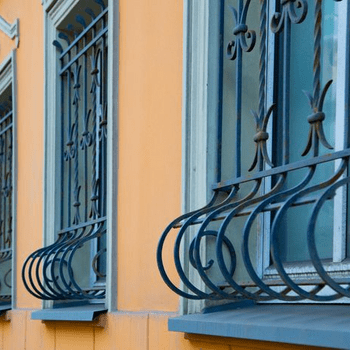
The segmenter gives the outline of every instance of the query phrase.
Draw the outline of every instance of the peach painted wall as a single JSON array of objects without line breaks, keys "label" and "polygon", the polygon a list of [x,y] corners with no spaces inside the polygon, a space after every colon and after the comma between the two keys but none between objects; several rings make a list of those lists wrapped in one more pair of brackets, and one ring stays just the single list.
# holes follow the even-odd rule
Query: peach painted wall
[{"label": "peach painted wall", "polygon": [[[0,14],[8,23],[13,23],[15,19],[19,18],[20,41],[19,47],[16,51],[17,91],[17,125],[18,175],[17,188],[18,192],[17,205],[17,235],[16,246],[18,267],[16,273],[17,279],[16,302],[18,307],[39,307],[41,303],[30,296],[25,290],[20,277],[21,267],[25,258],[34,250],[42,245],[42,233],[43,163],[43,15],[41,3],[37,0],[9,0],[0,2]],[[11,50],[15,48],[15,42],[0,32],[0,63],[11,53]]]},{"label": "peach painted wall", "polygon": [[155,264],[155,253],[157,242],[162,231],[173,218],[180,213],[181,187],[181,107],[182,85],[182,24],[183,8],[181,0],[173,1],[155,0],[151,1],[129,0],[120,0],[120,67],[119,90],[119,175],[118,194],[118,309],[123,310],[161,310],[172,311],[178,309],[178,298],[171,293],[161,280]]}]

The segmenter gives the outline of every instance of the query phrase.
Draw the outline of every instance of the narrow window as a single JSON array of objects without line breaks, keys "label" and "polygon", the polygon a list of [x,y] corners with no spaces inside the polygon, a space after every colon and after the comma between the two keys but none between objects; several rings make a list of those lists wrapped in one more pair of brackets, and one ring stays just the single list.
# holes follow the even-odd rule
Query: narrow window
[{"label": "narrow window", "polygon": [[12,295],[11,287],[12,283],[11,279],[12,275],[12,250],[13,228],[13,121],[12,98],[12,86],[11,84],[0,94],[0,190],[1,188],[0,197],[0,306],[11,303]]},{"label": "narrow window", "polygon": [[56,53],[55,106],[55,110],[47,109],[47,118],[55,118],[55,143],[48,143],[54,147],[55,170],[50,173],[54,180],[54,222],[54,232],[50,232],[55,238],[54,243],[38,250],[30,255],[23,266],[23,280],[29,292],[33,295],[43,300],[98,299],[105,299],[106,268],[107,182],[107,131],[108,21],[108,8],[102,0],[79,1],[56,27],[56,37],[53,43]]}]

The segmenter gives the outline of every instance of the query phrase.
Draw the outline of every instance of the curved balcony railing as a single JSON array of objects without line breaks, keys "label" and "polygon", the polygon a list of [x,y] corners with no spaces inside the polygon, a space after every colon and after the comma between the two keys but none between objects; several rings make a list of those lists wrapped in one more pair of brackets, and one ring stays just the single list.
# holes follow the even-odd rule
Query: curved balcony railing
[{"label": "curved balcony railing", "polygon": [[[330,262],[321,260],[317,249],[315,228],[317,220],[323,205],[334,197],[337,190],[348,185],[350,178],[347,174],[349,165],[350,148],[330,155],[321,156],[261,172],[254,176],[239,179],[214,190],[213,199],[206,207],[181,216],[170,223],[163,233],[159,243],[157,257],[159,270],[164,281],[173,291],[186,298],[193,299],[252,299],[257,301],[277,299],[288,301],[307,299],[315,301],[327,301],[349,296],[350,273],[332,270]],[[287,264],[281,258],[278,239],[284,227],[282,221],[292,207],[313,204],[307,226],[307,243],[310,256],[308,276],[290,275]],[[274,217],[271,221],[270,246],[273,270],[275,270],[273,277],[263,276],[258,272],[254,261],[256,253],[249,248],[249,237],[254,234],[253,227],[259,216],[264,213],[274,213]],[[174,261],[177,273],[188,292],[180,290],[167,274],[163,260],[163,250],[166,240],[176,231],[174,250]],[[311,184],[317,167],[324,163],[336,162],[341,161],[337,171],[327,180],[316,185]],[[185,251],[185,257],[198,274],[205,287],[201,289],[191,281],[181,260],[181,248]],[[214,258],[209,261],[203,261],[201,254],[201,244],[208,235],[215,240]],[[283,187],[291,171],[305,168],[308,172],[300,183],[290,188]],[[274,176],[278,178],[274,187],[268,192],[262,195],[258,194],[262,184]],[[251,185],[251,192],[242,199],[238,199],[239,187],[246,183]],[[238,268],[250,277],[245,282],[235,280],[235,272]],[[235,220],[244,218],[245,222],[243,231],[233,232]],[[242,241],[239,247],[234,245],[232,235],[239,235]],[[221,271],[214,276],[210,273],[215,264]],[[242,258],[238,265],[237,254],[238,249]],[[325,293],[326,286],[330,287],[333,293]],[[187,246],[182,248],[183,242],[190,242]],[[214,223],[218,229],[209,228]],[[192,237],[187,241],[186,236]]]},{"label": "curved balcony railing", "polygon": [[[91,244],[96,242],[106,235],[106,218],[104,217],[92,221],[73,226],[59,232],[57,241],[51,245],[40,249],[32,253],[25,261],[22,271],[22,278],[25,286],[32,295],[43,300],[89,299],[101,299],[105,297],[105,290],[104,286],[89,288],[89,281],[84,280],[80,274],[88,275],[91,270],[97,275],[104,277],[104,273],[99,271],[98,260],[100,256],[106,252],[104,248],[95,253],[92,259],[90,257]],[[87,262],[83,262],[81,255],[87,255]]]}]

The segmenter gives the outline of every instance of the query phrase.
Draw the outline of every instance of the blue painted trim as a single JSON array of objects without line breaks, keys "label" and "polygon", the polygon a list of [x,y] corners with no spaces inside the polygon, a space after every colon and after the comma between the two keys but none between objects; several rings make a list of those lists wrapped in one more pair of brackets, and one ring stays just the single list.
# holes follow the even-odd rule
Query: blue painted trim
[{"label": "blue painted trim", "polygon": [[276,342],[304,345],[346,349],[350,349],[350,306],[338,305],[305,305],[258,305],[245,308],[202,314],[193,314],[169,319],[168,324],[168,330],[173,331],[197,334]]},{"label": "blue painted trim", "polygon": [[244,301],[233,302],[221,305],[220,305],[209,307],[204,308],[202,311],[203,314],[211,313],[216,312],[231,310],[235,309],[244,308],[256,305],[256,304],[254,301],[250,300],[242,300]]},{"label": "blue painted trim", "polygon": [[32,312],[31,317],[32,320],[53,321],[82,321],[84,322],[93,321],[95,317],[103,313],[107,312],[107,308],[102,304],[92,304],[88,305],[80,306],[61,308],[40,310]]}]

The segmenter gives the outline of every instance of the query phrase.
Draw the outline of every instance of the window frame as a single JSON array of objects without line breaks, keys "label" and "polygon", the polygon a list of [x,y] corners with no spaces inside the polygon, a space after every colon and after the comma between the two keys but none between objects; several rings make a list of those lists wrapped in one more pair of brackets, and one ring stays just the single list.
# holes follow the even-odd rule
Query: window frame
[{"label": "window frame", "polygon": [[[55,241],[55,234],[59,229],[59,218],[60,212],[54,189],[59,188],[58,180],[55,175],[57,167],[56,160],[60,156],[53,140],[57,140],[56,118],[52,115],[52,111],[57,111],[59,100],[57,93],[59,82],[56,78],[59,63],[56,49],[52,42],[57,39],[57,29],[59,25],[70,12],[81,0],[55,0],[53,1],[45,1],[44,8],[44,97],[44,185],[43,241],[44,247]],[[107,195],[107,235],[106,244],[108,248],[106,260],[107,265],[106,292],[105,304],[108,310],[116,309],[116,265],[112,258],[116,256],[116,242],[115,238],[117,225],[116,207],[117,203],[117,164],[118,160],[117,153],[112,151],[117,148],[117,125],[118,69],[118,1],[109,1],[108,8],[108,69],[109,73],[108,86],[108,98],[107,151],[107,185],[109,189]],[[42,301],[42,308],[49,308],[53,306],[53,301]]]},{"label": "window frame", "polygon": [[[337,31],[337,76],[335,118],[335,142],[334,151],[344,150],[344,121],[346,117],[346,108],[344,108],[347,100],[344,91],[347,89],[350,82],[350,78],[346,79],[349,68],[345,61],[349,56],[349,40],[348,35],[340,36],[341,30],[345,31],[346,25],[350,23],[349,8],[348,4],[344,2],[340,2],[344,7],[344,11],[339,11]],[[326,272],[339,271],[350,271],[350,261],[343,262],[346,257],[346,230],[347,220],[346,216],[348,201],[346,193],[346,189],[342,187],[336,195],[334,199],[333,222],[333,260],[331,265],[327,266]],[[269,213],[264,213],[265,219],[263,222],[263,238],[262,251],[258,251],[262,256],[258,258],[261,262],[261,271],[263,275],[272,278],[278,278],[279,275],[277,271],[270,263],[270,232]],[[270,29],[268,32],[269,37],[268,41],[272,43],[268,47],[270,64],[267,65],[267,101],[266,105],[270,106],[274,100],[275,69],[274,54],[276,36]],[[302,263],[290,263],[286,270],[290,274],[302,278],[315,273],[312,264]],[[271,1],[269,4],[269,13],[276,13],[276,3]],[[273,136],[272,130],[273,120],[269,121],[269,134]],[[267,145],[269,154],[272,154],[272,142],[268,142]],[[341,160],[336,160],[334,166],[334,171],[339,165]],[[345,177],[345,174],[340,177]]]},{"label": "window frame", "polygon": [[[202,207],[209,202],[211,195],[211,187],[216,183],[215,178],[216,147],[217,127],[214,121],[218,116],[217,106],[220,63],[218,63],[219,52],[209,49],[211,40],[219,34],[219,29],[209,17],[214,13],[219,16],[220,9],[212,10],[213,2],[208,1],[194,2],[184,0],[184,58],[183,86],[182,141],[183,150],[182,159],[182,212],[187,213]],[[349,34],[347,30],[345,36],[338,36],[338,63],[336,115],[337,129],[343,130],[342,124],[349,110],[343,106],[348,106],[349,78],[349,65],[346,59],[349,55]],[[260,271],[264,271],[269,262],[268,213],[262,221],[263,227],[263,237],[258,254],[262,255],[257,258],[263,262]],[[210,302],[203,300],[190,300],[180,297],[180,310],[181,314],[200,312],[204,306],[211,306]],[[268,106],[273,102],[274,80],[274,61],[268,67],[266,76],[267,88],[266,102]],[[339,28],[350,22],[350,5],[344,1],[340,3],[344,10],[338,24]],[[335,209],[340,208],[343,218],[346,205],[343,200],[345,193],[336,196]],[[269,57],[274,57],[275,34],[268,30],[268,41],[274,43],[267,48]],[[189,275],[191,282],[202,290],[205,286],[198,274]],[[190,234],[184,235],[182,245],[188,246],[195,234],[189,230]],[[182,249],[181,256],[181,261],[186,272],[189,264],[187,255]],[[334,234],[335,239],[345,239],[345,231],[343,228]],[[274,13],[276,9],[276,2],[272,1],[269,4],[269,13]],[[298,274],[306,271],[297,267],[293,270]],[[344,253],[338,251],[337,259],[341,261]],[[336,142],[336,150],[341,149],[343,145]],[[201,254],[201,259],[206,262],[204,250]],[[271,155],[271,144],[268,143],[268,151]],[[186,292],[186,289],[182,283],[180,288]],[[268,271],[273,273],[273,268]],[[340,86],[345,87],[341,91]],[[344,227],[344,221],[340,225]]]},{"label": "window frame", "polygon": [[[0,306],[0,311],[5,311],[16,307],[17,299],[17,287],[16,289],[17,281],[16,277],[17,265],[16,248],[17,226],[17,179],[18,175],[17,138],[17,88],[16,83],[17,79],[16,64],[16,49],[13,49],[9,55],[0,63],[0,96],[11,84],[12,96],[12,171],[12,213],[12,254],[11,263],[12,267],[11,278],[11,301],[9,304]],[[17,19],[16,23],[18,23]]]}]

